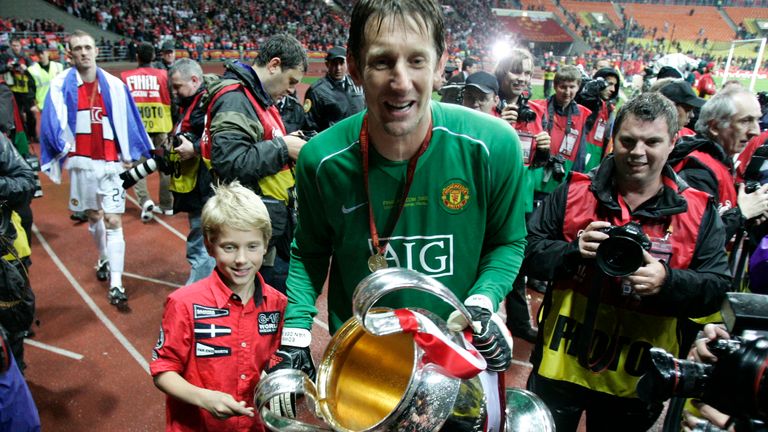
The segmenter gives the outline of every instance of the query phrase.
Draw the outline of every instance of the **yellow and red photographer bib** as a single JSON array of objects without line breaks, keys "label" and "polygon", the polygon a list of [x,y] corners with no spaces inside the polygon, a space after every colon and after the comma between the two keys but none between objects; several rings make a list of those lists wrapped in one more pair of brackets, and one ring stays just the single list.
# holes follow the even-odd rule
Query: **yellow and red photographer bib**
[{"label": "yellow and red photographer bib", "polygon": [[[595,266],[583,266],[569,279],[556,281],[550,294],[550,302],[545,309],[541,329],[543,336],[542,356],[538,371],[540,375],[551,379],[569,382],[620,397],[636,397],[635,385],[650,363],[650,348],[659,347],[673,353],[678,353],[677,318],[661,311],[636,297],[623,294],[621,278],[604,277],[594,327],[589,361],[607,360],[605,368],[597,373],[582,366],[579,361],[579,338],[588,336],[583,326],[591,286],[597,275]],[[593,221],[607,221],[616,226],[624,225],[631,221],[639,223],[652,243],[650,254],[666,262],[671,269],[687,269],[693,256],[702,217],[707,207],[708,195],[690,188],[678,192],[687,201],[687,211],[658,218],[633,217],[620,198],[621,212],[605,210],[590,189],[591,180],[586,174],[574,173],[569,187],[564,218],[563,235],[565,241],[571,242],[578,238],[579,232]],[[664,181],[667,186],[678,190],[671,180],[665,177]]]},{"label": "yellow and red photographer bib", "polygon": [[123,72],[121,77],[128,87],[140,113],[145,128],[148,133],[167,133],[171,131],[173,126],[171,114],[171,100],[168,83],[167,71],[148,67],[142,67],[134,70]]}]

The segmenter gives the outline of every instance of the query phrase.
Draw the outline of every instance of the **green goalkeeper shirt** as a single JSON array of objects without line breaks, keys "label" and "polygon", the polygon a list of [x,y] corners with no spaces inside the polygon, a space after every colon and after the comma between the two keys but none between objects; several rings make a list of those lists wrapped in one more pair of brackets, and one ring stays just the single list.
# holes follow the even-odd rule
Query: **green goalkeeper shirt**
[{"label": "green goalkeeper shirt", "polygon": [[[368,206],[373,205],[374,218],[382,244],[386,242],[385,256],[389,267],[405,267],[435,278],[448,287],[461,301],[474,294],[486,295],[497,305],[511,288],[523,259],[526,240],[523,169],[519,141],[516,133],[507,122],[460,106],[431,102],[433,129],[430,144],[418,161],[409,194],[396,225],[391,229],[405,182],[408,161],[388,161],[370,147],[370,205],[365,190],[359,139],[364,112],[350,117],[312,139],[301,151],[296,170],[298,204],[298,223],[292,248],[290,269],[287,282],[289,303],[286,313],[286,327],[310,329],[316,312],[315,302],[329,274],[328,306],[330,333],[334,333],[352,314],[352,295],[358,283],[370,273],[367,261],[375,252],[371,238]],[[421,292],[406,290],[386,296],[379,304],[391,307],[420,307],[446,317],[452,309],[441,300]]]}]

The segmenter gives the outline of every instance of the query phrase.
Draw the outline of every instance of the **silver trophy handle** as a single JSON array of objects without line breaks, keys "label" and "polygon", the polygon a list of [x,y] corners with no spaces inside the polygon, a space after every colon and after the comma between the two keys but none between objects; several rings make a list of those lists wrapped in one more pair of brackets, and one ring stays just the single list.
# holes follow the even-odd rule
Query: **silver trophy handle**
[{"label": "silver trophy handle", "polygon": [[434,279],[412,270],[404,268],[390,268],[377,271],[363,279],[357,286],[353,295],[353,315],[362,324],[366,331],[374,335],[379,336],[402,332],[398,319],[390,312],[375,311],[369,315],[372,308],[381,298],[393,292],[405,289],[413,289],[433,294],[453,307],[458,311],[471,323],[472,319],[470,314],[466,308],[446,286]]},{"label": "silver trophy handle", "polygon": [[254,398],[254,405],[258,410],[266,426],[273,431],[309,432],[322,431],[332,431],[332,429],[308,424],[297,420],[278,415],[266,406],[273,398],[285,394],[303,395],[310,399],[315,416],[320,418],[315,409],[317,401],[317,392],[314,384],[305,373],[294,369],[283,369],[268,374],[261,380],[255,391]]}]

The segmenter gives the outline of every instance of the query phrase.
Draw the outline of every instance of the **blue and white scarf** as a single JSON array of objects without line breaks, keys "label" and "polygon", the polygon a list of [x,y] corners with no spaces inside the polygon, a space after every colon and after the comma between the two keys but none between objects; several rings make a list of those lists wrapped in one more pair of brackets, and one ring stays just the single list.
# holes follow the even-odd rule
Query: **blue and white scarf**
[{"label": "blue and white scarf", "polygon": [[[75,149],[75,139],[78,99],[78,87],[84,82],[75,68],[69,68],[58,75],[52,80],[41,117],[40,143],[41,147],[41,168],[56,184],[61,182],[61,169],[69,153]],[[97,67],[98,88],[108,113],[108,118],[123,162],[131,162],[139,160],[142,156],[148,158],[153,147],[151,140],[146,132],[138,110],[125,84],[118,78]],[[109,128],[103,127],[104,132]]]}]

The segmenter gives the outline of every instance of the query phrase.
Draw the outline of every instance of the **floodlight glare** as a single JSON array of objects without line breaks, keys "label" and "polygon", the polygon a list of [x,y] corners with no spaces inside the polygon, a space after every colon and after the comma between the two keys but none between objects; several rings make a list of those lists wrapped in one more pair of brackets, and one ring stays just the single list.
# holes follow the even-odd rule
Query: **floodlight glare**
[{"label": "floodlight glare", "polygon": [[512,46],[506,41],[498,41],[493,44],[492,51],[492,55],[494,59],[498,61],[498,60],[503,58],[511,54]]}]

